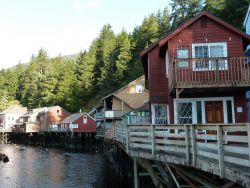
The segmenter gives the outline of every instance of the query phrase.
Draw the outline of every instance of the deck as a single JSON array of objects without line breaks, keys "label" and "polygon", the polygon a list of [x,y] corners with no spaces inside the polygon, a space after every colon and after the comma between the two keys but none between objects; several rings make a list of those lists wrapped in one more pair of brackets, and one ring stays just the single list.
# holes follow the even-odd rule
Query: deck
[{"label": "deck", "polygon": [[192,89],[195,88],[228,88],[232,87],[239,88],[250,88],[250,57],[228,57],[226,58],[209,58],[203,59],[199,58],[181,59],[175,59],[170,63],[169,68],[169,86],[171,92],[175,89],[182,88]]},{"label": "deck", "polygon": [[122,144],[128,154],[132,157],[148,159],[173,164],[183,165],[196,168],[219,176],[240,184],[241,185],[246,187],[250,185],[250,124],[232,124],[230,125],[208,125],[204,126],[194,125],[167,125],[162,126],[130,125],[126,126],[122,125],[118,125],[115,129],[113,139]]}]

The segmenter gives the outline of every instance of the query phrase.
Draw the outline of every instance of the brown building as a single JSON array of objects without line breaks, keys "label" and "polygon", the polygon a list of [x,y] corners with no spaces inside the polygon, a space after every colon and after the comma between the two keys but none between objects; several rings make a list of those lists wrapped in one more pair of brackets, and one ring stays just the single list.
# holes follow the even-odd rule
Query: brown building
[{"label": "brown building", "polygon": [[[112,138],[112,130],[116,125],[121,124],[122,120],[122,116],[128,112],[134,109],[141,107],[144,103],[148,102],[149,94],[149,93],[145,88],[145,78],[146,77],[142,76],[137,79],[131,82],[125,86],[111,94],[103,98],[102,99],[102,105],[101,109],[99,106],[98,111],[95,115],[95,119],[99,121],[97,121],[97,126],[100,127],[105,126],[105,128],[110,130],[111,131],[111,135],[107,136]],[[104,118],[99,118],[102,117]]]},{"label": "brown building", "polygon": [[50,107],[45,107],[43,111],[38,114],[41,127],[41,130],[46,130],[52,127],[52,125],[57,125],[59,123],[68,116],[70,115],[70,113],[66,111],[66,110],[59,106],[52,106]]}]

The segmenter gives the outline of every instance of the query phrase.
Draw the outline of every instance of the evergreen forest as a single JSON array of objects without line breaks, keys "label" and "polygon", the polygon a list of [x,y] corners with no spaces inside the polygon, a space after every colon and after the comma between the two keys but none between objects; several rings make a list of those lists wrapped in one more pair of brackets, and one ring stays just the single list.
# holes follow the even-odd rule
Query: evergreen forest
[{"label": "evergreen forest", "polygon": [[31,55],[30,63],[24,64],[19,64],[12,68],[4,70],[0,70],[0,112],[12,104],[19,104],[26,106],[30,109],[45,106],[59,105],[71,112],[77,112],[80,108],[83,111],[88,111],[94,106],[99,104],[102,97],[118,89],[143,74],[139,53],[156,41],[173,30],[188,19],[198,14],[200,11],[205,10],[215,15],[243,31],[243,23],[249,4],[249,0],[171,0],[170,6],[149,15],[145,17],[141,24],[134,27],[133,31],[129,33],[124,30],[117,34],[113,32],[111,25],[108,24],[103,26],[98,37],[94,40],[86,51],[77,52],[76,58],[66,58],[62,56],[51,58],[47,55],[46,49],[40,49],[36,55]]}]

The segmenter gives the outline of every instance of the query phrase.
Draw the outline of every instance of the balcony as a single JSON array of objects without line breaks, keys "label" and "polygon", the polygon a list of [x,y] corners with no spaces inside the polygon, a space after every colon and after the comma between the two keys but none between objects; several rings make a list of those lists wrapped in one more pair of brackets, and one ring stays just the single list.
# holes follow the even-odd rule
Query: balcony
[{"label": "balcony", "polygon": [[187,59],[175,59],[170,63],[169,68],[169,85],[170,91],[180,88],[224,88],[228,87],[232,88],[233,87],[250,88],[250,57],[229,57],[227,58],[210,58],[202,59],[198,58],[194,59],[195,58]]},{"label": "balcony", "polygon": [[95,114],[94,117],[96,121],[104,120],[105,117],[103,112],[99,112]]},{"label": "balcony", "polygon": [[105,111],[105,118],[113,119],[114,118],[121,118],[122,114],[123,116],[123,111]]}]

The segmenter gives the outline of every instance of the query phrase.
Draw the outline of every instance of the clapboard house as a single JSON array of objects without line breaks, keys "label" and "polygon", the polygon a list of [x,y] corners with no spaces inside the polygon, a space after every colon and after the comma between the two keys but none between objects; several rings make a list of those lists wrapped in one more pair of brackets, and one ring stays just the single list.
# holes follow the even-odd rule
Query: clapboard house
[{"label": "clapboard house", "polygon": [[[113,133],[116,126],[119,125],[123,124],[122,116],[128,112],[129,112],[140,107],[145,103],[148,102],[149,93],[145,88],[145,76],[142,76],[129,83],[120,89],[102,98],[102,108],[98,108],[98,112],[95,115],[95,119],[100,121],[97,121],[98,127],[105,127],[105,136],[109,138],[113,137]],[[100,117],[104,117],[102,118],[100,120]]]},{"label": "clapboard house", "polygon": [[41,127],[38,114],[44,111],[46,109],[44,108],[35,108],[37,109],[32,109],[30,110],[26,113],[20,116],[17,122],[13,128],[12,127],[12,132],[29,133],[39,132],[41,129]]},{"label": "clapboard house", "polygon": [[239,123],[247,122],[247,109],[245,93],[250,87],[250,72],[249,57],[244,57],[244,53],[250,41],[250,37],[236,28],[207,12],[204,11],[184,23],[176,29],[140,53],[145,74],[149,87],[149,100],[151,111],[151,118],[152,124],[216,124]]},{"label": "clapboard house", "polygon": [[71,131],[69,132],[86,133],[90,133],[96,132],[96,123],[95,121],[89,114],[85,113],[75,113],[77,114],[72,114],[67,117],[62,121],[59,123],[57,128],[56,129],[54,128],[55,131],[62,132],[66,132]]}]

